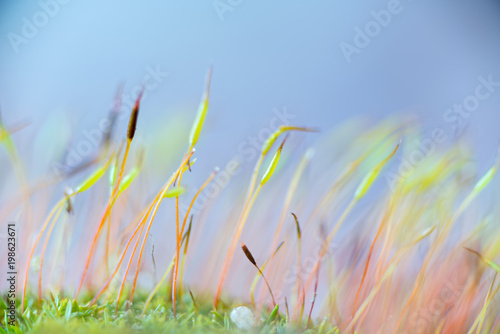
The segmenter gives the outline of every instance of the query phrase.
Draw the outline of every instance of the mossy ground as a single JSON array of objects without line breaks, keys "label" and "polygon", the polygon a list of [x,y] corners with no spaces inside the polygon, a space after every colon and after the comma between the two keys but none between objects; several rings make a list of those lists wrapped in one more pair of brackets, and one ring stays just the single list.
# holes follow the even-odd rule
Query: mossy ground
[{"label": "mossy ground", "polygon": [[[262,310],[260,322],[253,330],[240,330],[230,319],[230,313],[233,308],[242,305],[237,303],[233,305],[220,304],[218,311],[214,311],[210,298],[200,298],[195,300],[196,308],[189,294],[184,294],[182,299],[177,308],[177,320],[173,314],[171,304],[161,297],[156,297],[151,303],[152,307],[142,315],[142,308],[148,295],[138,295],[133,305],[124,302],[116,313],[116,301],[112,301],[90,307],[87,303],[79,303],[73,300],[55,298],[42,301],[42,305],[37,306],[36,299],[31,298],[28,303],[28,307],[22,315],[18,309],[16,326],[5,327],[6,317],[2,317],[0,333],[116,333],[123,334],[139,332],[146,333],[171,333],[176,332],[219,333],[229,332],[236,333],[293,333],[306,331],[306,321],[302,324],[296,323],[292,324],[287,322],[287,316],[281,311],[277,314],[271,310]],[[325,321],[319,324],[312,324],[307,332],[316,333],[336,333],[336,327]],[[1,313],[5,314],[6,305],[4,300],[1,304]]]}]

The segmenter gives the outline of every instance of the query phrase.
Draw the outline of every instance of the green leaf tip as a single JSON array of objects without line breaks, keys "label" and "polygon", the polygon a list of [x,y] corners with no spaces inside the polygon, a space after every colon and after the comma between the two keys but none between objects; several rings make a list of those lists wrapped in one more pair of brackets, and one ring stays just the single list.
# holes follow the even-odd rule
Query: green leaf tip
[{"label": "green leaf tip", "polygon": [[281,134],[290,131],[314,132],[319,132],[319,130],[318,129],[302,127],[283,125],[281,125],[275,132],[270,135],[264,143],[261,150],[262,155],[266,155],[274,143]]},{"label": "green leaf tip", "polygon": [[500,151],[498,152],[495,163],[476,184],[473,190],[473,194],[477,194],[478,193],[486,187],[491,181],[495,175],[498,169],[500,162]]},{"label": "green leaf tip", "polygon": [[368,173],[362,181],[358,187],[355,193],[354,198],[358,200],[363,197],[372,185],[379,175],[382,169],[389,160],[394,156],[403,141],[401,139],[394,150],[382,161],[373,167]]},{"label": "green leaf tip", "polygon": [[483,262],[489,266],[493,269],[498,273],[500,273],[500,266],[498,265],[494,262],[488,259],[483,257],[480,253],[467,247],[462,247],[465,249],[470,252],[474,254]]},{"label": "green leaf tip", "polygon": [[268,181],[273,174],[279,161],[282,150],[285,143],[288,137],[289,136],[286,136],[278,149],[272,159],[268,168],[264,174],[261,180],[261,185],[263,185],[268,182]]},{"label": "green leaf tip", "polygon": [[166,191],[163,197],[164,198],[172,198],[177,197],[185,193],[185,188],[182,186],[178,186],[180,187],[175,187]]},{"label": "green leaf tip", "polygon": [[79,193],[83,192],[87,190],[91,187],[101,178],[108,168],[109,167],[113,157],[110,157],[105,163],[96,170],[88,177],[76,187],[75,192],[75,193]]},{"label": "green leaf tip", "polygon": [[211,79],[213,70],[211,66],[207,74],[205,90],[203,94],[202,99],[199,106],[197,114],[192,127],[189,139],[189,144],[192,149],[196,144],[198,140],[203,126],[209,103],[209,98]]},{"label": "green leaf tip", "polygon": [[276,305],[270,315],[268,319],[270,321],[274,320],[278,314],[279,310],[279,304],[276,304]]}]

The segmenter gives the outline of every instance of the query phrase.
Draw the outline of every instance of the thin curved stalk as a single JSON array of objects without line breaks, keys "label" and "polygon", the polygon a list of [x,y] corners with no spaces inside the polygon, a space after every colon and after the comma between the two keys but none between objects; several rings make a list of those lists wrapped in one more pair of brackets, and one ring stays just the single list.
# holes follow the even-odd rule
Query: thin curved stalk
[{"label": "thin curved stalk", "polygon": [[107,218],[111,211],[112,207],[115,202],[115,196],[119,195],[118,190],[120,184],[123,177],[123,173],[130,149],[131,139],[127,139],[125,151],[120,170],[118,179],[113,190],[110,200],[109,200],[104,214],[92,241],[92,242],[85,264],[84,270],[81,277],[74,299],[77,299],[78,297],[84,282],[96,244]]},{"label": "thin curved stalk", "polygon": [[242,214],[240,219],[240,223],[238,226],[227,254],[218,287],[214,303],[214,308],[216,308],[221,294],[223,285],[229,269],[229,266],[232,260],[240,237],[247,218],[251,208],[257,196],[261,189],[262,185],[259,185]]},{"label": "thin curved stalk", "polygon": [[376,295],[381,287],[382,283],[389,277],[390,277],[396,268],[397,265],[402,258],[405,252],[407,251],[430,235],[434,230],[436,226],[434,226],[422,233],[422,235],[412,242],[398,251],[394,256],[388,265],[386,270],[383,276],[377,283],[363,303],[360,307],[351,321],[345,331],[346,333],[353,329],[356,322],[370,303],[371,301]]},{"label": "thin curved stalk", "polygon": [[55,215],[54,219],[53,219],[46,236],[45,241],[43,245],[41,254],[40,259],[40,265],[38,279],[38,299],[39,305],[41,305],[42,297],[42,271],[44,259],[45,254],[49,239],[55,225],[58,220],[61,213],[63,209],[64,208],[60,207]]},{"label": "thin curved stalk", "polygon": [[243,229],[245,222],[243,218],[246,214],[249,204],[252,200],[252,196],[259,171],[264,159],[265,155],[261,154],[254,168],[249,187],[246,198],[241,215],[239,221],[236,233],[234,237],[231,245],[224,261],[222,272],[220,277],[216,294],[214,298],[214,307],[216,310],[222,291],[222,287],[225,281],[229,268],[230,263],[234,255],[239,237]]},{"label": "thin curved stalk", "polygon": [[172,270],[174,265],[174,261],[175,259],[173,256],[172,259],[164,274],[162,278],[155,287],[148,297],[146,301],[142,312],[141,315],[144,315],[147,308],[152,299],[157,292],[160,287],[164,282],[168,276],[168,275]]},{"label": "thin curved stalk", "polygon": [[[184,232],[185,226],[190,213],[191,209],[199,195],[212,180],[218,171],[214,171],[199,189],[193,198],[187,211],[184,218],[181,228],[179,230],[179,198],[177,195],[176,199],[177,227],[177,236],[176,253],[174,271],[174,276],[172,288],[172,295],[174,314],[174,318],[176,315],[176,303],[177,281],[177,276],[178,272],[179,262],[181,243],[181,239]],[[182,174],[181,172],[179,179],[179,186],[181,180]]]},{"label": "thin curved stalk", "polygon": [[[142,219],[141,221],[137,226],[133,233],[129,239],[121,256],[112,275],[109,277],[107,281],[92,300],[90,304],[91,306],[96,302],[98,298],[107,288],[117,273],[125,256],[128,249],[134,238],[139,230],[142,232],[139,235],[143,232],[142,231],[141,227],[145,226],[144,225]],[[149,214],[150,210],[145,214],[146,218]]]},{"label": "thin curved stalk", "polygon": [[[188,161],[194,152],[194,149],[189,155],[185,156],[181,164],[175,173],[165,185],[157,196],[157,199],[151,204],[150,208],[154,208],[150,218],[149,223],[144,236],[140,253],[137,265],[137,271],[139,270],[145,245],[147,240],[152,223],[154,219],[159,206],[164,196],[167,191],[179,174],[181,170]],[[121,296],[128,273],[133,259],[135,254],[136,248],[140,240],[139,238],[136,245],[132,253],[124,275],[117,299],[116,306],[116,312],[118,309]],[[132,290],[132,296],[135,289],[135,281]],[[136,276],[138,275],[136,271]],[[147,216],[144,217],[147,219]]]},{"label": "thin curved stalk", "polygon": [[56,212],[57,209],[65,203],[66,199],[67,198],[64,198],[57,203],[49,214],[44,223],[42,227],[40,232],[37,237],[34,244],[29,256],[28,257],[25,272],[23,291],[22,304],[22,312],[24,312],[25,303],[27,286],[28,280],[28,275],[32,258],[36,248],[49,223]]},{"label": "thin curved stalk", "polygon": [[366,278],[370,262],[374,249],[376,242],[384,228],[389,220],[390,215],[391,216],[394,209],[394,200],[399,196],[393,196],[389,205],[389,209],[385,213],[372,243],[371,244],[370,248],[365,265],[361,281],[356,294],[355,300],[353,306],[353,310],[352,315],[354,318],[357,308],[357,303],[364,283]]},{"label": "thin curved stalk", "polygon": [[[177,289],[177,275],[179,263],[181,235],[179,217],[179,196],[176,196],[175,201],[176,201],[175,205],[176,211],[176,250],[174,264],[174,274],[172,282],[172,295],[173,313],[175,320],[177,317],[176,301]],[[179,174],[178,179],[179,179],[178,186],[181,186],[182,177],[184,172],[184,168],[182,168]],[[136,277],[134,281],[134,287],[138,274],[138,269],[136,272]],[[133,293],[130,300],[132,301]]]}]

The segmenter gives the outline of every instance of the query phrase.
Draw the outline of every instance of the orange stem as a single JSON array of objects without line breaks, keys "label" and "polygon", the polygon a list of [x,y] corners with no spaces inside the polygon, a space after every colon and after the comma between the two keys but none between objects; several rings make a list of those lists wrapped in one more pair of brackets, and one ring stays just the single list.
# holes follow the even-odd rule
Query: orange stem
[{"label": "orange stem", "polygon": [[120,170],[119,176],[107,205],[105,212],[102,218],[98,228],[94,236],[89,252],[79,285],[75,295],[75,299],[77,299],[81,290],[84,281],[86,276],[93,253],[96,244],[103,227],[115,201],[115,196],[118,196],[117,191],[121,182],[126,162],[129,152],[130,148],[131,140],[127,140],[124,156]]},{"label": "orange stem", "polygon": [[66,199],[67,198],[63,198],[52,210],[45,221],[41,230],[36,239],[33,247],[27,260],[24,283],[23,291],[22,306],[22,310],[24,313],[24,310],[26,294],[28,279],[28,275],[31,261],[37,246],[49,223],[52,217],[56,211],[58,207],[62,205]]},{"label": "orange stem", "polygon": [[38,282],[38,299],[39,305],[41,305],[42,293],[42,271],[44,259],[44,257],[50,236],[60,215],[62,211],[62,208],[59,208],[58,212],[57,212],[47,233],[47,234],[42,250],[40,260],[40,264]]},{"label": "orange stem", "polygon": [[[177,177],[184,166],[191,157],[195,151],[191,151],[189,155],[185,156],[180,166],[163,188],[159,195],[157,196],[157,200],[152,203],[151,207],[155,206],[147,228],[144,236],[141,249],[138,260],[136,273],[133,284],[131,294],[131,299],[132,301],[135,290],[138,274],[140,267],[143,253],[144,249],[149,233],[151,227],[159,206],[165,194],[173,182]],[[132,254],[124,276],[120,290],[120,294],[123,288],[125,281],[127,275],[136,250],[134,250]],[[120,295],[118,296],[117,309],[119,304]]]}]

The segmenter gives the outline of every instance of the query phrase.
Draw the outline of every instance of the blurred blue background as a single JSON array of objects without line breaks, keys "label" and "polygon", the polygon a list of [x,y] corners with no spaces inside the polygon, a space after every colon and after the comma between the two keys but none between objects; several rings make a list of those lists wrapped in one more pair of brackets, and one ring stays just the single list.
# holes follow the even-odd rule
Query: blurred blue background
[{"label": "blurred blue background", "polygon": [[[411,114],[421,121],[425,132],[439,127],[451,138],[459,133],[468,137],[483,171],[490,167],[498,145],[500,116],[500,5],[494,1],[451,0],[351,1],[301,1],[295,0],[262,2],[233,0],[199,1],[114,1],[43,0],[35,1],[0,2],[0,106],[3,121],[9,128],[26,121],[30,125],[13,135],[28,171],[28,178],[43,177],[65,149],[76,149],[92,135],[110,110],[117,88],[123,82],[125,99],[116,137],[123,140],[132,102],[146,79],[146,92],[139,117],[138,142],[148,147],[148,159],[155,158],[148,171],[164,180],[187,146],[187,137],[201,97],[208,68],[213,67],[210,109],[196,153],[199,162],[193,184],[200,184],[216,164],[223,168],[228,161],[248,148],[251,139],[270,127],[277,113],[292,115],[286,120],[295,125],[319,127],[323,134],[292,136],[307,141],[314,141],[330,129],[353,117],[368,117],[374,122],[394,114]],[[465,118],[452,109],[477,95],[478,84],[484,97]],[[216,229],[210,224],[203,232],[209,241]],[[142,205],[153,192],[149,189],[138,196]],[[327,146],[327,159],[335,161],[335,148]],[[247,158],[242,167],[247,170],[253,167],[253,159]],[[237,181],[246,186],[249,175],[244,173]],[[0,166],[0,173],[12,173],[9,166]],[[203,263],[203,247],[194,264]],[[4,182],[17,187],[17,182],[4,176]],[[76,231],[83,231],[87,222],[82,220]],[[226,191],[232,204],[238,196]],[[8,199],[12,193],[4,191],[1,201]],[[153,188],[158,190],[159,184],[152,181]],[[228,205],[218,209],[227,213]],[[265,225],[267,220],[254,219]],[[484,87],[485,80],[494,82]],[[37,215],[46,215],[43,208]],[[346,55],[347,48],[355,53]],[[283,194],[276,191],[276,199]]]},{"label": "blurred blue background", "polygon": [[[373,13],[388,9],[392,1],[277,1],[262,3],[235,0],[209,1],[70,1],[42,0],[26,2],[2,2],[0,18],[0,104],[5,124],[28,120],[35,129],[52,117],[68,119],[78,140],[80,130],[94,128],[109,110],[118,84],[125,82],[125,94],[134,96],[133,88],[139,86],[152,68],[167,73],[144,98],[139,133],[144,137],[159,126],[158,120],[172,119],[173,115],[185,115],[188,127],[194,116],[202,92],[205,74],[211,64],[214,68],[210,113],[203,142],[209,147],[218,146],[221,152],[235,152],[235,144],[267,125],[273,115],[273,109],[286,110],[295,116],[291,123],[319,127],[325,130],[354,115],[368,115],[376,119],[396,113],[414,113],[429,127],[449,125],[442,119],[445,111],[474,92],[479,76],[500,81],[500,6],[495,1],[445,0],[400,1],[397,15],[363,48],[348,62],[340,47],[342,42],[355,45],[356,26],[362,29],[374,18]],[[465,123],[478,148],[478,157],[490,160],[497,144],[500,98],[499,90],[486,99]],[[39,30],[20,42],[26,31],[26,19]]]}]

